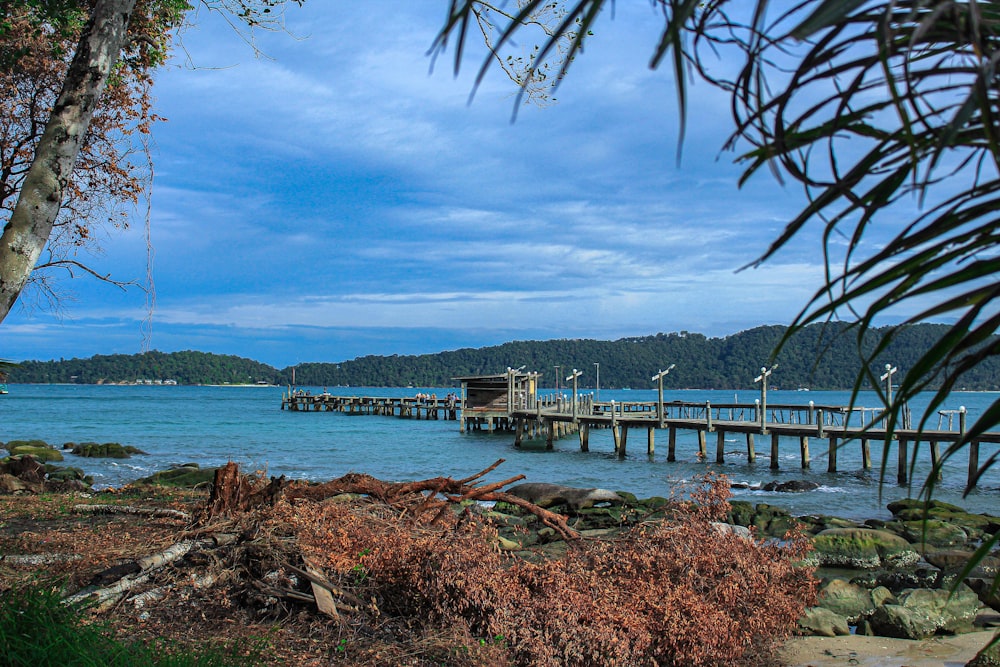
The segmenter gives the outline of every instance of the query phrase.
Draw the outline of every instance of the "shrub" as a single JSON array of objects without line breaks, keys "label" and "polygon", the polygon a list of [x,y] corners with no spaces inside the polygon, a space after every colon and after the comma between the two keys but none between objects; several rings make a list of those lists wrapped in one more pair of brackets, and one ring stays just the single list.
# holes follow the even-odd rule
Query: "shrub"
[{"label": "shrub", "polygon": [[504,647],[509,661],[525,665],[670,665],[701,666],[764,663],[771,659],[777,642],[790,634],[805,607],[815,602],[815,583],[810,569],[797,566],[808,550],[806,539],[791,534],[784,543],[756,541],[715,529],[712,522],[723,519],[729,510],[727,480],[718,477],[692,495],[693,501],[677,502],[669,522],[636,526],[609,540],[575,541],[564,557],[530,562],[496,549],[496,532],[469,512],[438,512],[433,521],[420,523],[412,507],[406,513],[384,505],[328,502],[305,507],[286,504],[278,506],[274,520],[295,528],[301,550],[339,582],[377,605],[377,612],[463,632]]}]

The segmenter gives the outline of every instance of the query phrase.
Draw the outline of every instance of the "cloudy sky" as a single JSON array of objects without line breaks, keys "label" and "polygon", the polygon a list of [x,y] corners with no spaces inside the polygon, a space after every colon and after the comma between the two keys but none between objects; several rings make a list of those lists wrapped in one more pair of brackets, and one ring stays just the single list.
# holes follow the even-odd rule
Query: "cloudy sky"
[{"label": "cloudy sky", "polygon": [[[198,350],[250,357],[280,367],[307,361],[338,361],[368,354],[413,354],[531,339],[624,337],[687,330],[718,337],[763,324],[788,323],[814,292],[822,276],[818,243],[808,235],[759,269],[735,271],[761,254],[802,202],[801,192],[762,173],[740,191],[733,153],[720,152],[730,126],[727,99],[703,83],[693,85],[683,159],[677,164],[678,116],[670,71],[647,68],[660,20],[647,2],[622,2],[599,22],[592,40],[548,108],[525,106],[511,123],[515,89],[499,70],[491,70],[470,104],[473,79],[484,52],[473,48],[458,77],[453,75],[450,53],[432,69],[427,52],[445,16],[446,0],[343,2],[311,0],[287,12],[288,33],[260,35],[259,45],[268,57],[259,59],[219,18],[202,11],[183,37],[184,51],[155,78],[156,113],[168,119],[155,129],[151,233],[156,301],[148,340],[144,338],[145,294],[80,279],[61,285],[75,294],[57,315],[34,309],[16,310],[0,327],[0,357],[22,360],[161,350]],[[129,233],[108,236],[94,266],[120,280],[144,279],[147,259],[142,209]]]}]

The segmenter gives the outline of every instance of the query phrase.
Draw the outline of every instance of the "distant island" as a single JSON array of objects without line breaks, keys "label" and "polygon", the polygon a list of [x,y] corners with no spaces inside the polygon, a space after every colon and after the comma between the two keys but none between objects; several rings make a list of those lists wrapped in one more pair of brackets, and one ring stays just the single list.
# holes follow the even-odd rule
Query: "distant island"
[{"label": "distant island", "polygon": [[[289,385],[294,380],[299,386],[455,387],[454,377],[499,373],[510,367],[540,372],[542,388],[555,387],[557,367],[561,382],[575,368],[582,370],[584,386],[594,386],[595,363],[599,363],[601,388],[651,388],[650,377],[671,364],[677,365],[664,379],[665,389],[753,389],[754,379],[788,329],[782,326],[763,326],[716,339],[685,331],[609,341],[582,339],[511,342],[496,346],[419,355],[366,356],[335,363],[301,363],[281,370],[247,358],[192,351],[167,353],[156,351],[131,355],[99,355],[85,359],[25,361],[10,370],[8,382],[19,383],[235,385]],[[838,324],[808,326],[788,341],[776,359],[779,364],[771,379],[772,386],[782,389],[846,390],[852,388],[860,366],[855,333]],[[875,371],[889,362],[905,373],[948,329],[947,325],[923,324],[903,329],[870,364]],[[959,390],[1000,390],[1000,359],[991,356],[968,372]],[[867,354],[889,328],[872,330],[866,342]]]}]

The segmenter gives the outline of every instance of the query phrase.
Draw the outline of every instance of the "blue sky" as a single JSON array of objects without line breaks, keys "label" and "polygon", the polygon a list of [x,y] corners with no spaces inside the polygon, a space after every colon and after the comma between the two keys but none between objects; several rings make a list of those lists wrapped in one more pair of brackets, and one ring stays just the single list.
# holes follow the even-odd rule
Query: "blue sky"
[{"label": "blue sky", "polygon": [[[427,52],[445,16],[446,0],[343,2],[312,0],[287,12],[288,34],[260,34],[259,45],[269,57],[259,59],[223,22],[203,10],[183,37],[184,51],[155,77],[156,112],[169,119],[155,127],[151,234],[156,300],[148,346],[162,351],[196,350],[244,356],[282,367],[305,361],[338,361],[368,354],[414,354],[528,339],[625,337],[686,330],[719,337],[758,325],[789,322],[821,283],[822,269],[818,241],[807,234],[758,270],[735,271],[761,254],[804,200],[800,190],[761,174],[739,191],[733,153],[720,153],[730,127],[728,101],[704,82],[693,85],[682,162],[676,163],[678,118],[671,72],[647,69],[660,21],[648,3],[618,3],[616,15],[604,17],[549,108],[523,107],[511,124],[515,88],[498,69],[491,70],[470,104],[468,99],[483,51],[472,50],[459,76],[452,76],[451,52],[431,70]],[[80,279],[61,285],[75,294],[59,314],[17,308],[0,327],[0,357],[17,360],[141,352],[145,294]],[[142,209],[129,233],[110,235],[92,265],[120,280],[142,279],[147,271]]]}]

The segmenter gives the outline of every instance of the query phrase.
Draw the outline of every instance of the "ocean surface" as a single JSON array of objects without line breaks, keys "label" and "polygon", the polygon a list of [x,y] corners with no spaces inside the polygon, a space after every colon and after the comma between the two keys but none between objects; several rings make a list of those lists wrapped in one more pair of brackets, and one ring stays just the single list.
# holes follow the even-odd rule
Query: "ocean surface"
[{"label": "ocean surface", "polygon": [[[95,478],[95,487],[117,487],[154,472],[192,461],[205,468],[235,461],[246,470],[324,482],[353,470],[396,482],[442,476],[460,478],[473,475],[502,458],[506,462],[486,477],[490,483],[522,474],[530,481],[630,491],[640,497],[664,496],[708,471],[724,473],[733,481],[759,485],[775,480],[809,479],[822,485],[818,490],[795,494],[734,489],[734,498],[784,507],[798,515],[821,513],[857,518],[886,518],[888,501],[915,495],[930,466],[927,444],[921,444],[913,489],[895,484],[896,449],[891,450],[885,483],[880,483],[881,442],[872,442],[873,471],[862,471],[859,442],[849,442],[838,451],[838,473],[827,474],[827,440],[810,439],[812,467],[801,469],[797,439],[781,440],[779,470],[770,470],[769,438],[756,438],[757,462],[747,463],[745,439],[735,434],[728,443],[725,464],[714,463],[715,439],[709,436],[709,461],[698,461],[696,433],[678,431],[677,462],[667,463],[667,431],[657,431],[655,456],[647,456],[645,430],[630,430],[628,457],[621,461],[614,453],[611,430],[592,430],[589,452],[581,452],[575,435],[558,440],[553,451],[546,451],[543,442],[516,450],[511,433],[459,432],[458,422],[281,410],[282,387],[93,386],[89,385],[10,385],[10,394],[0,396],[0,440],[41,439],[58,446],[70,442],[119,442],[148,452],[125,460],[87,459],[66,453],[65,465],[80,467]],[[969,460],[964,450],[949,462],[934,497],[980,512],[1000,514],[1000,465],[989,470],[978,489],[962,498]],[[848,405],[848,392],[770,391],[767,403]],[[758,391],[665,391],[664,401],[754,402]],[[970,423],[1000,395],[986,392],[955,393],[946,409],[967,408]],[[452,388],[330,388],[331,393],[346,395],[411,396],[420,391],[445,396]],[[600,400],[656,401],[656,390],[600,390]],[[871,408],[879,405],[875,394],[863,394],[857,404]],[[983,444],[981,461],[995,452],[997,446]],[[921,412],[926,402],[911,405],[915,416]],[[939,419],[934,414],[929,425],[936,428]],[[323,389],[304,387],[318,394]]]}]

